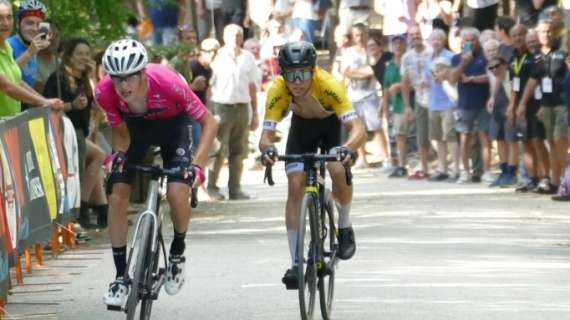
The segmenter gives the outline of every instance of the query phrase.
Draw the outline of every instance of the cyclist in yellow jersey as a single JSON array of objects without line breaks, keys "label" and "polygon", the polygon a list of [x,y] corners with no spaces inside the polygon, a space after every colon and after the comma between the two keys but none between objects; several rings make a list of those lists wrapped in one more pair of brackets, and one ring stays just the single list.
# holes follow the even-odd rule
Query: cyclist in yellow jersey
[{"label": "cyclist in yellow jersey", "polygon": [[[354,233],[349,217],[350,206],[352,199],[352,187],[346,184],[345,172],[344,166],[353,165],[356,158],[355,150],[363,143],[365,135],[365,127],[357,115],[346,95],[342,84],[325,71],[315,66],[316,62],[316,51],[312,44],[302,41],[288,43],[280,50],[278,59],[282,74],[274,80],[268,92],[265,110],[265,118],[259,147],[263,154],[263,160],[266,165],[273,165],[275,159],[268,155],[277,153],[273,144],[276,126],[290,111],[293,113],[286,148],[286,154],[315,153],[319,147],[324,151],[341,154],[344,158],[342,163],[337,162],[329,163],[328,168],[333,183],[332,187],[339,214],[338,224],[339,230],[339,246],[338,257],[345,260],[350,259],[354,254],[356,249]],[[286,207],[286,224],[292,267],[286,271],[282,281],[289,288],[295,288],[297,281],[297,269],[296,252],[298,233],[298,218],[304,191],[305,176],[302,163],[285,163],[288,180],[288,197]],[[346,142],[341,145],[341,123],[351,132]]]}]

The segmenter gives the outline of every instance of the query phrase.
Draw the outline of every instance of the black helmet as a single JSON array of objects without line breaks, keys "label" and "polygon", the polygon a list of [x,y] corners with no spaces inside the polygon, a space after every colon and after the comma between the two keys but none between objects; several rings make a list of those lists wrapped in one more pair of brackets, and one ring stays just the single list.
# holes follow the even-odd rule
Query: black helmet
[{"label": "black helmet", "polygon": [[290,42],[284,45],[280,51],[279,50],[278,60],[281,70],[293,68],[306,67],[314,67],[316,63],[316,51],[314,47],[311,43],[304,41],[297,41],[295,42]]}]

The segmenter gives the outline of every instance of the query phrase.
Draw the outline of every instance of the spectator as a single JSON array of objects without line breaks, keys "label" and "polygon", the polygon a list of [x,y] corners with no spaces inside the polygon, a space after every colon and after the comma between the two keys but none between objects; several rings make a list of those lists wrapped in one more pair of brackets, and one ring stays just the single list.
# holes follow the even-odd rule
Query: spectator
[{"label": "spectator", "polygon": [[11,2],[5,0],[0,0],[0,107],[0,117],[14,116],[21,111],[21,101],[34,105],[41,106],[49,106],[56,111],[63,107],[63,102],[58,99],[47,99],[40,95],[22,80],[22,74],[18,65],[14,59],[12,49],[6,40],[12,32],[14,21]]},{"label": "spectator", "polygon": [[[373,73],[378,83],[382,86],[387,63],[393,59],[393,53],[384,51],[384,41],[382,37],[378,36],[372,36],[368,41],[367,47],[369,58],[369,62]],[[384,171],[391,167],[389,149],[388,141],[386,137],[386,133],[382,127],[379,138],[380,151],[384,160],[382,166]],[[381,109],[382,103],[381,101],[380,104],[379,117],[382,124],[386,123],[386,110]],[[383,99],[387,99],[384,96]]]},{"label": "spectator", "polygon": [[261,89],[262,81],[263,76],[261,71],[263,67],[263,61],[260,54],[261,48],[260,44],[258,39],[254,38],[250,38],[245,41],[243,45],[243,48],[254,56],[256,66],[259,72],[257,72],[257,77],[255,81],[255,84],[257,88]]},{"label": "spectator", "polygon": [[[352,37],[354,41],[354,45],[345,51],[343,56],[342,65],[343,74],[346,78],[348,83],[347,95],[355,110],[366,126],[367,131],[372,132],[374,136],[374,144],[377,149],[380,149],[383,133],[382,128],[382,124],[379,117],[379,102],[374,81],[374,74],[368,63],[367,47],[368,37],[368,29],[364,24],[358,23],[352,27]],[[369,166],[366,156],[366,150],[363,144],[358,150],[358,159],[355,165],[358,168],[365,168]]]},{"label": "spectator", "polygon": [[286,36],[284,27],[282,22],[276,19],[271,19],[267,24],[267,37],[262,38],[261,45],[261,49],[260,53],[261,59],[271,58],[271,57],[275,56],[274,47],[283,45],[286,41]]},{"label": "spectator", "polygon": [[493,29],[494,27],[498,12],[498,4],[499,0],[456,0],[454,3],[454,11],[459,12],[459,7],[463,5],[463,17],[469,21],[468,24],[481,31],[488,29]]},{"label": "spectator", "polygon": [[489,128],[490,116],[485,107],[489,96],[489,80],[487,74],[487,61],[482,52],[478,38],[480,32],[474,28],[464,28],[461,32],[463,43],[463,53],[455,55],[452,60],[451,84],[458,83],[458,119],[455,126],[460,135],[460,153],[462,158],[463,166],[458,183],[465,183],[471,181],[471,176],[469,160],[473,135],[478,134],[480,138],[484,172],[482,180],[489,183],[493,182],[494,178],[490,172],[491,148],[488,132]]},{"label": "spectator", "polygon": [[563,9],[555,5],[544,8],[543,12],[539,18],[549,19],[551,20],[552,32],[556,42],[556,45],[559,46],[563,45],[564,35],[565,37],[566,31],[564,21],[564,14]]},{"label": "spectator", "polygon": [[[409,178],[415,180],[421,180],[429,177],[428,153],[430,148],[429,133],[429,93],[425,71],[428,66],[432,53],[424,44],[420,30],[418,26],[414,26],[408,31],[412,47],[406,52],[402,58],[401,72],[402,78],[402,96],[406,110],[406,117],[410,120],[415,119],[417,144],[419,151],[421,165],[421,169],[417,171]],[[414,90],[414,99],[410,96]]]},{"label": "spectator", "polygon": [[[212,93],[212,99],[217,115],[220,119],[220,126],[218,132],[218,139],[222,145],[221,149],[215,156],[215,160],[209,173],[208,186],[208,192],[212,198],[222,199],[217,183],[221,167],[223,163],[224,151],[228,149],[229,179],[228,185],[230,200],[250,199],[248,195],[241,190],[241,177],[243,169],[243,159],[248,155],[248,136],[249,130],[256,130],[259,124],[257,109],[256,89],[257,70],[255,59],[251,53],[240,48],[243,42],[243,29],[234,23],[224,27],[224,45],[219,51],[212,65],[213,74],[211,83]],[[249,104],[251,104],[252,114],[251,125],[249,121]]]},{"label": "spectator", "polygon": [[178,51],[174,57],[169,61],[170,66],[172,67],[185,78],[188,83],[191,83],[193,76],[192,71],[190,66],[190,62],[196,54],[197,48],[197,37],[196,33],[193,28],[189,25],[184,25],[179,28],[177,33],[178,43]]},{"label": "spectator", "polygon": [[[507,16],[502,16],[497,18],[495,25],[495,32],[497,36],[500,43],[498,50],[498,55],[508,62],[510,61],[514,53],[513,42],[510,36],[511,30],[515,24],[515,21],[511,18]],[[484,44],[486,42],[481,42]]]},{"label": "spectator", "polygon": [[249,16],[245,15],[249,7],[249,0],[228,0],[224,1],[220,0],[194,0],[198,17],[198,27],[199,39],[203,39],[209,36],[210,30],[214,31],[214,35],[221,43],[223,40],[224,27],[230,24],[235,24],[239,25],[243,28],[245,23],[249,21]]},{"label": "spectator", "polygon": [[[80,181],[81,185],[81,207],[78,221],[84,229],[96,227],[90,223],[88,202],[96,188],[103,188],[103,179],[101,169],[105,155],[102,149],[90,140],[86,139],[89,134],[90,116],[94,101],[93,89],[95,64],[91,57],[91,47],[85,39],[72,39],[66,45],[62,58],[62,64],[58,73],[54,72],[47,80],[44,92],[46,97],[60,97],[64,102],[64,111],[73,123],[76,133],[78,149]],[[107,205],[106,201],[95,205],[99,221],[106,227]]]},{"label": "spectator", "polygon": [[418,6],[415,18],[416,22],[420,28],[422,36],[424,40],[428,40],[434,28],[434,24],[440,15],[442,10],[440,6],[439,1],[435,0],[421,0]]},{"label": "spectator", "polygon": [[408,172],[406,168],[406,142],[408,127],[408,120],[405,114],[405,108],[401,93],[401,77],[400,70],[402,58],[406,50],[406,38],[403,36],[394,36],[391,41],[394,58],[387,64],[383,82],[383,103],[381,112],[389,112],[392,119],[393,127],[393,131],[396,138],[396,142],[398,157],[398,161],[397,166],[389,176],[394,178],[407,176]]},{"label": "spectator", "polygon": [[272,14],[274,19],[281,21],[284,25],[285,31],[288,35],[290,33],[293,27],[292,25],[292,21],[291,17],[293,8],[291,0],[275,0],[274,3],[273,13]]},{"label": "spectator", "polygon": [[[189,0],[179,0],[177,4],[171,2],[175,1],[165,0],[149,0],[149,16],[153,26],[152,39],[152,44],[167,46],[175,44],[176,38],[177,27],[186,24],[190,22],[189,7]],[[147,20],[147,16],[143,0],[137,0],[137,10],[141,21]]]},{"label": "spectator", "polygon": [[[456,103],[446,90],[451,90],[445,87],[451,87],[448,80],[453,53],[445,48],[445,44],[447,36],[443,30],[439,29],[435,29],[431,34],[430,41],[433,52],[430,57],[429,62],[423,71],[427,82],[429,99],[429,135],[430,139],[436,142],[438,159],[438,173],[430,178],[430,181],[456,181],[459,176],[459,153],[457,139],[457,134],[454,127],[453,109],[455,108]],[[448,149],[454,164],[454,168],[450,178],[447,159]]]},{"label": "spectator", "polygon": [[292,15],[293,23],[294,27],[299,29],[303,31],[305,41],[312,43],[314,39],[314,32],[316,28],[318,21],[318,17],[315,11],[311,0],[294,0],[293,11]]},{"label": "spectator", "polygon": [[[15,58],[22,71],[22,75],[23,79],[30,87],[34,87],[38,78],[38,68],[37,55],[39,51],[48,47],[50,43],[50,39],[48,38],[46,33],[39,33],[39,24],[44,21],[46,14],[46,7],[40,2],[36,0],[27,0],[20,5],[17,16],[18,34],[10,37],[7,41],[11,47]],[[29,106],[25,105],[24,109]]]},{"label": "spectator", "polygon": [[536,1],[522,0],[514,0],[514,8],[512,8],[512,12],[517,14],[513,18],[520,17],[520,22],[528,28],[534,28],[538,22],[538,18],[541,12],[546,8],[550,6],[555,6],[558,1],[556,0],[540,0]]},{"label": "spectator", "polygon": [[541,72],[536,74],[531,75],[531,79],[525,89],[524,95],[519,104],[518,108],[525,108],[527,103],[535,89],[539,84],[542,92],[542,105],[537,114],[537,116],[544,124],[546,135],[550,149],[551,169],[551,176],[543,178],[540,182],[536,191],[540,193],[549,194],[556,194],[563,171],[565,167],[568,144],[567,136],[568,132],[568,127],[566,124],[568,113],[565,104],[565,98],[562,84],[567,71],[565,60],[567,56],[567,52],[554,45],[556,44],[555,37],[553,33],[552,24],[551,20],[540,20],[537,27],[538,36],[541,47]]},{"label": "spectator", "polygon": [[346,31],[350,30],[351,26],[359,23],[368,26],[370,14],[369,0],[340,0],[338,10],[339,26],[343,27]]},{"label": "spectator", "polygon": [[[505,132],[505,137],[507,141],[509,136],[508,132],[515,128],[523,139],[525,155],[525,164],[526,170],[530,179],[526,182],[519,185],[517,191],[527,191],[532,190],[538,186],[540,174],[545,175],[544,169],[544,165],[548,162],[549,154],[544,146],[545,132],[544,125],[538,119],[536,115],[540,107],[540,101],[538,96],[531,97],[524,107],[520,105],[524,92],[526,86],[533,74],[538,74],[540,69],[537,64],[534,57],[528,50],[525,41],[527,30],[523,25],[517,25],[511,29],[511,36],[513,40],[513,44],[516,51],[511,63],[510,73],[512,80],[512,88],[511,101],[506,113],[507,121]],[[516,173],[516,166],[518,162],[518,145],[516,142],[509,145],[509,154],[508,165],[502,164],[502,171],[507,170],[503,175],[503,180],[498,181],[499,186],[508,185],[512,176],[514,177]]]},{"label": "spectator", "polygon": [[484,44],[489,40],[498,40],[498,38],[494,30],[488,29],[481,31],[479,38],[479,42],[482,44]]},{"label": "spectator", "polygon": [[334,39],[336,47],[331,68],[331,74],[338,80],[344,83],[344,76],[341,71],[341,65],[344,52],[348,50],[352,45],[351,40],[351,35],[344,27],[339,25],[335,28],[334,33]]},{"label": "spectator", "polygon": [[526,45],[530,53],[535,54],[539,54],[540,52],[540,44],[538,40],[538,34],[535,29],[530,29],[532,30],[529,30],[525,39]]},{"label": "spectator", "polygon": [[406,34],[409,27],[415,23],[415,22],[409,12],[408,0],[380,0],[377,6],[377,10],[383,14],[383,25],[382,30],[384,35],[390,39],[395,36]]},{"label": "spectator", "polygon": [[[193,79],[191,83],[191,87],[194,93],[197,95],[204,105],[207,105],[209,90],[209,85],[212,74],[211,64],[215,57],[220,45],[216,39],[212,38],[202,40],[200,44],[199,53],[198,57],[191,60],[190,65],[193,75]],[[200,139],[195,138],[196,142]]]},{"label": "spectator", "polygon": [[37,56],[38,66],[38,75],[36,83],[34,89],[38,92],[43,92],[44,88],[46,82],[48,77],[56,70],[56,67],[59,62],[58,56],[60,48],[60,38],[59,29],[56,24],[47,20],[45,21],[50,23],[50,29],[48,37],[51,41],[49,46],[45,49],[38,52]]}]

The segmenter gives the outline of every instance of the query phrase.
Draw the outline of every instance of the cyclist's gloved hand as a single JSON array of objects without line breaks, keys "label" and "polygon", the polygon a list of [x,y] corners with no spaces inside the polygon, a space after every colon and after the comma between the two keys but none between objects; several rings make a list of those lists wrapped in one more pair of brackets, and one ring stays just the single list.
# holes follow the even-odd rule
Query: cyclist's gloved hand
[{"label": "cyclist's gloved hand", "polygon": [[268,166],[272,166],[275,162],[277,159],[278,153],[277,148],[273,145],[272,145],[268,147],[263,151],[261,160],[263,165]]},{"label": "cyclist's gloved hand", "polygon": [[197,187],[201,185],[205,182],[206,179],[204,171],[199,165],[193,164],[191,166],[193,177],[194,175],[194,182],[192,187]]},{"label": "cyclist's gloved hand", "polygon": [[107,156],[104,160],[103,165],[107,174],[114,172],[122,172],[123,168],[126,163],[127,159],[126,153],[121,151],[117,151],[113,153],[108,155]]},{"label": "cyclist's gloved hand", "polygon": [[340,159],[341,160],[343,165],[347,166],[351,166],[354,165],[354,164],[357,159],[357,153],[350,149],[350,148],[343,146],[336,146],[338,147],[334,147],[331,151],[330,154],[334,154],[339,155]]}]

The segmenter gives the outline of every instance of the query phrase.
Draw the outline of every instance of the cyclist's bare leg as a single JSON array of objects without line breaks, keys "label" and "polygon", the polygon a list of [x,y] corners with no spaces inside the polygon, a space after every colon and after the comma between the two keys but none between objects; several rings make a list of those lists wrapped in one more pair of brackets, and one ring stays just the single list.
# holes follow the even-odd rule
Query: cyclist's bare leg
[{"label": "cyclist's bare leg", "polygon": [[189,200],[190,192],[190,186],[185,183],[174,182],[168,183],[167,190],[167,198],[170,205],[171,211],[171,219],[173,223],[175,231],[179,233],[185,233],[188,227],[191,211]]},{"label": "cyclist's bare leg", "polygon": [[304,195],[305,173],[303,172],[292,172],[287,174],[288,180],[288,196],[286,206],[285,219],[292,265],[295,265],[295,255],[297,244],[299,220],[299,215],[301,203]]},{"label": "cyclist's bare leg", "polygon": [[113,186],[112,193],[108,198],[109,207],[108,220],[109,232],[111,240],[114,261],[116,269],[116,277],[122,277],[126,266],[126,251],[128,228],[128,223],[127,212],[129,204],[130,194],[130,185],[123,183],[115,183]]},{"label": "cyclist's bare leg", "polygon": [[112,247],[119,247],[126,246],[127,242],[128,225],[127,212],[129,204],[130,192],[131,189],[129,184],[121,183],[116,183],[113,185],[112,194],[108,196],[109,210],[109,232],[111,239],[111,243]]},{"label": "cyclist's bare leg", "polygon": [[353,190],[352,186],[346,184],[346,173],[345,169],[341,163],[335,162],[337,163],[330,163],[327,165],[332,182],[332,193],[337,203],[339,214],[339,228],[345,228],[351,225],[349,217],[350,209],[350,205],[352,201]]}]

